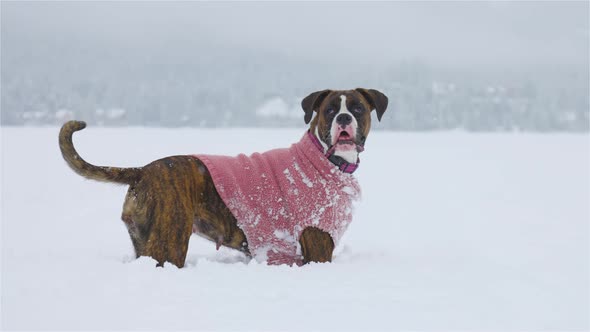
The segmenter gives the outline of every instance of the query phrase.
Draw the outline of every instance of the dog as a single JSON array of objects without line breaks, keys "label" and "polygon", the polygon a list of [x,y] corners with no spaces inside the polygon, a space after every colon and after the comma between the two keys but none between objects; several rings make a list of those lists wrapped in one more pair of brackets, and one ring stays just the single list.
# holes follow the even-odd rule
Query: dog
[{"label": "dog", "polygon": [[358,88],[353,90],[323,90],[312,93],[301,101],[305,123],[310,126],[299,142],[288,148],[234,157],[203,155],[186,155],[166,157],[139,168],[124,168],[97,166],[85,162],[75,150],[72,140],[73,133],[87,127],[83,121],[69,121],[63,125],[59,134],[59,145],[63,158],[72,170],[83,177],[99,181],[129,185],[121,218],[127,228],[137,257],[150,255],[161,267],[167,261],[180,268],[184,267],[190,235],[195,233],[214,242],[217,248],[224,246],[238,250],[250,257],[272,264],[302,265],[311,262],[331,262],[333,250],[352,219],[352,203],[360,197],[360,188],[352,174],[359,165],[359,153],[363,151],[371,126],[371,113],[375,111],[379,122],[387,108],[388,98],[382,93],[373,89]]}]

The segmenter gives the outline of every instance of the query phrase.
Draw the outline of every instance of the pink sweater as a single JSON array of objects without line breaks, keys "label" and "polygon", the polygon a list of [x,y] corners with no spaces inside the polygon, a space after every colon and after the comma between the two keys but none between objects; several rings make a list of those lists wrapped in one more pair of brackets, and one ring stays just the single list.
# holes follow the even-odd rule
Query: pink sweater
[{"label": "pink sweater", "polygon": [[360,198],[360,188],[355,178],[350,174],[342,173],[320,152],[306,132],[300,141],[289,148],[277,149],[262,153],[255,153],[250,156],[241,154],[236,157],[204,155],[196,155],[207,167],[213,179],[216,188],[221,197],[236,219],[239,227],[244,231],[251,255],[259,261],[266,261],[270,264],[302,264],[302,259],[299,238],[303,230],[310,225],[329,232],[336,246],[352,219],[352,203]]}]

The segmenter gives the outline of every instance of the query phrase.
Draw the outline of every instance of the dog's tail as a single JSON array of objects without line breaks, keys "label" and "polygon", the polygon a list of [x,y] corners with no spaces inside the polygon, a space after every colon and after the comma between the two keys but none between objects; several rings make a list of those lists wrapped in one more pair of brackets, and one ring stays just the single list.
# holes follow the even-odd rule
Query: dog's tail
[{"label": "dog's tail", "polygon": [[71,169],[78,174],[89,179],[106,182],[113,182],[121,184],[133,184],[140,180],[141,174],[141,168],[125,168],[96,166],[91,164],[82,159],[73,146],[72,137],[73,133],[86,128],[86,123],[81,121],[69,121],[62,126],[59,135],[59,145],[63,157]]}]

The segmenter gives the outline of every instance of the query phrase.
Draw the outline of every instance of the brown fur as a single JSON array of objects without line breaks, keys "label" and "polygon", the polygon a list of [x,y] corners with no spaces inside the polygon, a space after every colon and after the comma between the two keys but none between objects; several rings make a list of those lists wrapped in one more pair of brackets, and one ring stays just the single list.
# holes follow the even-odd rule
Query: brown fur
[{"label": "brown fur", "polygon": [[217,243],[249,254],[245,235],[237,226],[237,222],[216,191],[209,173],[200,160],[189,156],[174,156],[155,161],[142,168],[142,177],[135,183],[130,186],[124,203],[122,217],[128,228],[137,256],[152,256],[160,265],[168,261],[180,267],[184,265],[190,236],[193,231],[202,236]]},{"label": "brown fur", "polygon": [[204,164],[197,159],[189,156],[174,156],[155,161],[141,168],[128,168],[100,167],[89,164],[82,159],[73,147],[72,133],[85,127],[84,122],[70,121],[63,126],[60,135],[60,147],[65,160],[72,169],[84,177],[97,180],[130,184],[123,207],[122,219],[127,227],[137,256],[149,256],[154,258],[160,267],[166,260],[180,267],[184,266],[190,235],[194,232],[217,243],[243,252],[249,255],[246,238],[233,216],[217,193],[210,175]]},{"label": "brown fur", "polygon": [[[97,166],[88,163],[81,158],[73,146],[72,136],[74,132],[85,129],[86,123],[78,121],[68,121],[61,129],[59,136],[59,145],[63,156],[67,163],[77,174],[90,179],[129,185],[123,208],[122,219],[127,227],[137,256],[149,256],[155,259],[160,267],[167,261],[179,267],[184,267],[190,236],[193,232],[216,243],[217,248],[222,245],[250,255],[245,234],[237,225],[237,221],[218,194],[210,174],[205,165],[199,160],[190,156],[174,156],[157,160],[141,168],[125,168]],[[347,103],[360,103],[367,111],[357,117],[359,132],[357,136],[357,143],[364,144],[370,128],[370,112],[376,108],[379,120],[387,105],[387,97],[375,90],[357,89],[344,91],[325,90],[314,93],[304,99],[302,103],[306,123],[311,122],[311,130],[314,131],[317,125],[322,140],[329,143],[329,124],[331,120],[324,113],[326,107],[332,103],[340,103],[339,95],[347,94]],[[303,231],[299,240],[301,246],[304,263],[313,262],[331,262],[334,244],[329,234],[315,227],[308,227]],[[315,110],[316,116],[311,120]]]},{"label": "brown fur", "polygon": [[315,227],[307,227],[302,233],[300,239],[300,243],[304,259],[304,263],[315,262],[331,262],[334,248],[334,243],[329,233],[323,231]]}]

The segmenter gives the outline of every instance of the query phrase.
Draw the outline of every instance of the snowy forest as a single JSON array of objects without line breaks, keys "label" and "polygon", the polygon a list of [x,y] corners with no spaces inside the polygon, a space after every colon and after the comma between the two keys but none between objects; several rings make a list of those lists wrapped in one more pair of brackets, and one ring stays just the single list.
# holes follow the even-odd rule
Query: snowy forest
[{"label": "snowy forest", "polygon": [[[248,41],[235,30],[242,25],[238,22],[224,30],[213,19],[209,26],[204,17],[192,23],[192,16],[176,13],[180,18],[176,21],[154,9],[116,16],[129,10],[118,4],[107,10],[99,7],[95,16],[87,6],[60,8],[56,4],[36,11],[3,5],[2,48],[1,125],[58,125],[69,119],[82,119],[94,125],[114,126],[215,127],[303,127],[300,100],[308,94],[324,88],[344,89],[363,87],[379,89],[390,97],[390,111],[378,128],[408,131],[465,129],[475,131],[589,131],[589,99],[587,43],[587,22],[555,23],[562,31],[542,22],[551,8],[528,20],[539,23],[539,27],[507,27],[505,32],[541,38],[540,44],[550,44],[564,32],[574,37],[555,55],[517,40],[514,46],[507,43],[493,25],[478,28],[499,41],[487,51],[459,51],[462,57],[448,50],[463,44],[466,35],[450,32],[441,50],[406,53],[396,51],[410,48],[402,39],[380,40],[384,54],[376,58],[369,47],[348,58],[321,52],[319,56],[304,56],[300,50],[302,44],[311,47],[322,43],[297,42],[298,26],[291,27],[280,35],[291,33],[295,41],[271,48],[272,41]],[[273,27],[284,30],[288,23],[269,22],[263,17],[246,23],[266,29]],[[496,61],[494,53],[498,47],[512,47],[511,53]],[[519,8],[490,8],[501,13]],[[437,56],[458,60],[439,62]],[[157,28],[140,25],[155,21]],[[432,43],[436,36],[430,36],[424,43]],[[470,60],[483,58],[478,66]],[[385,56],[390,48],[395,56]],[[120,25],[130,24],[122,32]],[[203,16],[206,10],[194,11]],[[354,43],[364,43],[362,37]]]}]

